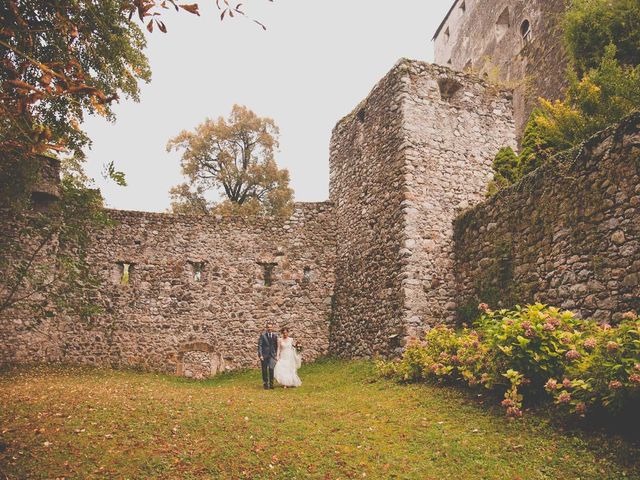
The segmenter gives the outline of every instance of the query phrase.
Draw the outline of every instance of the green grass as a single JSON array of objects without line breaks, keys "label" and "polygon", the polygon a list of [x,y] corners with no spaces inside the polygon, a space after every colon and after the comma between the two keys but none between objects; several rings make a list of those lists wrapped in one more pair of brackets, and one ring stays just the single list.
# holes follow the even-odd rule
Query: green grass
[{"label": "green grass", "polygon": [[483,406],[479,400],[458,390],[420,385],[402,386],[378,379],[371,363],[324,362],[305,366],[300,372],[304,385],[299,389],[263,391],[258,371],[231,374],[200,383],[162,375],[75,368],[44,368],[11,370],[0,375],[0,478],[93,479],[311,478],[330,479],[367,478],[466,479],[640,479],[637,450],[615,438],[563,432],[551,426],[543,417],[531,414],[519,421],[507,421],[497,409]]}]

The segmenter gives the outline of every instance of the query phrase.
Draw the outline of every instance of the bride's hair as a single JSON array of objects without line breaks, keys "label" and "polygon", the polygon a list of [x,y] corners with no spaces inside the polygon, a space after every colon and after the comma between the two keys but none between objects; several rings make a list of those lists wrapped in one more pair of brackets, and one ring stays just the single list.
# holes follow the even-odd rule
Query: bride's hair
[{"label": "bride's hair", "polygon": [[289,333],[289,329],[287,327],[283,327],[281,330],[281,334],[282,334],[286,333],[284,332]]}]

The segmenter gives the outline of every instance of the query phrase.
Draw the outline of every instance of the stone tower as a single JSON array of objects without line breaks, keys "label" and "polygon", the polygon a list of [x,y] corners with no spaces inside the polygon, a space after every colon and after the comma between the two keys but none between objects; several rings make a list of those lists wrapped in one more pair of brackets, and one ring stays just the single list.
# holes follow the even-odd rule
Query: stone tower
[{"label": "stone tower", "polygon": [[370,95],[335,126],[331,143],[330,197],[334,204],[337,238],[337,255],[335,269],[334,304],[331,327],[331,345],[339,355],[360,357],[388,354],[401,347],[407,339],[440,322],[454,320],[457,309],[453,265],[453,219],[462,210],[481,201],[492,174],[491,163],[499,147],[516,145],[511,92],[500,90],[472,76],[443,67],[415,61],[401,60],[374,88]]}]

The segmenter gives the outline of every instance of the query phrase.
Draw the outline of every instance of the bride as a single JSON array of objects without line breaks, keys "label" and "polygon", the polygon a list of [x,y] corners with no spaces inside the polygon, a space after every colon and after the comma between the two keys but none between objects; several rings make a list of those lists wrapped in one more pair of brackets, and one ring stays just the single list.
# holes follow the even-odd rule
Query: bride
[{"label": "bride", "polygon": [[302,383],[297,373],[297,371],[301,364],[301,359],[293,345],[293,340],[289,335],[289,330],[285,327],[282,331],[282,336],[278,341],[278,345],[277,362],[274,371],[274,379],[285,387],[300,387]]}]

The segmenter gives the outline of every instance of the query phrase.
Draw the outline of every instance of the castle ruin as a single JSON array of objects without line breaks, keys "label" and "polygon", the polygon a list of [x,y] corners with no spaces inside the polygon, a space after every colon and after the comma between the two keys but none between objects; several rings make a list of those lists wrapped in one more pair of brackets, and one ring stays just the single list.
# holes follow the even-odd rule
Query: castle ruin
[{"label": "castle ruin", "polygon": [[[116,226],[92,233],[87,260],[101,284],[97,301],[103,311],[86,322],[66,312],[54,312],[31,329],[31,310],[22,306],[5,312],[0,320],[0,363],[54,362],[143,368],[193,377],[207,377],[223,370],[256,366],[256,341],[265,321],[288,326],[305,347],[303,354],[306,362],[327,355],[356,358],[397,355],[409,339],[440,323],[454,324],[477,301],[501,302],[501,295],[518,302],[545,301],[606,321],[617,321],[625,311],[640,308],[640,122],[638,115],[599,135],[567,161],[542,168],[487,201],[484,197],[495,153],[503,146],[517,147],[517,111],[512,90],[493,86],[477,75],[460,71],[460,62],[467,56],[460,46],[449,67],[408,60],[400,60],[359,105],[336,125],[330,145],[330,202],[297,205],[291,218],[231,218],[117,211],[108,211]],[[464,13],[471,16],[482,0],[466,0]],[[453,15],[461,14],[453,9],[445,23],[452,39]],[[55,198],[55,188],[41,188],[50,198]],[[507,2],[516,14],[522,2]],[[540,24],[532,14],[533,29]]]},{"label": "castle ruin", "polygon": [[567,60],[562,43],[561,19],[567,5],[567,0],[455,0],[447,15],[438,28],[433,38],[436,63],[461,71],[473,72],[484,78],[502,82],[514,90],[514,117],[518,139],[522,134],[527,120],[539,97],[554,100],[560,98],[566,83]]}]

